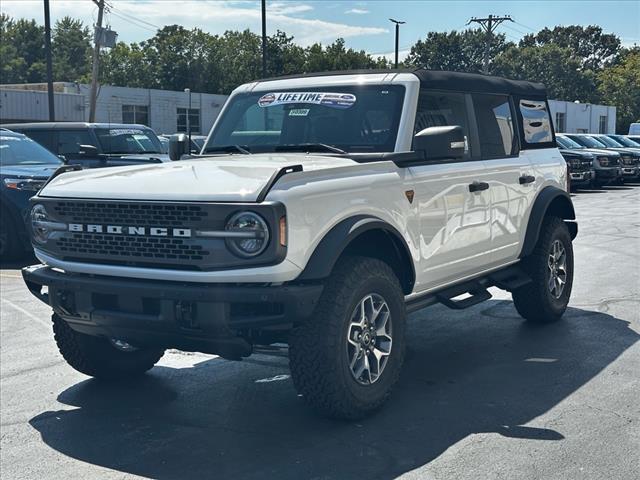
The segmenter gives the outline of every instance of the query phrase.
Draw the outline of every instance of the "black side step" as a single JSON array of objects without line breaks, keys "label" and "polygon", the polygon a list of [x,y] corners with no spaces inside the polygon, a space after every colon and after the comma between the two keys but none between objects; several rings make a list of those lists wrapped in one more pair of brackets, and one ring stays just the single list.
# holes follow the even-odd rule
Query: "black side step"
[{"label": "black side step", "polygon": [[[449,308],[458,310],[465,309],[492,298],[492,294],[486,290],[493,286],[510,292],[531,282],[531,278],[517,265],[512,265],[496,272],[434,292],[428,293],[412,299],[406,302],[407,313],[414,312],[437,303],[441,303]],[[468,293],[470,296],[461,300],[453,300],[457,297]]]}]

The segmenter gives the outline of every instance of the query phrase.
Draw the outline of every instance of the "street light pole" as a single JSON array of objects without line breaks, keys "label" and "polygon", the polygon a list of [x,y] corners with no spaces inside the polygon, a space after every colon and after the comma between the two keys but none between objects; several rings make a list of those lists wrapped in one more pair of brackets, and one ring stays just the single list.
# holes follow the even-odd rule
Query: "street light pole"
[{"label": "street light pole", "polygon": [[396,70],[398,68],[399,60],[399,25],[407,23],[404,21],[400,21],[390,18],[388,19],[395,24],[395,66]]},{"label": "street light pole", "polygon": [[190,88],[185,88],[183,92],[188,93],[188,106],[186,118],[186,125],[188,136],[189,147],[189,152],[191,152],[191,125],[190,121],[191,107],[192,104],[191,99],[191,92]]},{"label": "street light pole", "polygon": [[266,79],[267,73],[267,54],[266,50],[267,46],[266,25],[266,0],[261,0],[262,24],[262,77]]},{"label": "street light pole", "polygon": [[50,12],[49,4],[49,0],[44,0],[45,39],[46,70],[47,81],[49,122],[55,121],[54,92],[53,87],[52,61],[51,44]]}]

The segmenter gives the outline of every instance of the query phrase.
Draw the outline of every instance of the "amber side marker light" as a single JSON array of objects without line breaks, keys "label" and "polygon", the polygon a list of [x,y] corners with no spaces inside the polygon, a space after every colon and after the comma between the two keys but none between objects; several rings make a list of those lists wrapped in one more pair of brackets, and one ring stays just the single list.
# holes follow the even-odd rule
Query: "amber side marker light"
[{"label": "amber side marker light", "polygon": [[279,242],[281,246],[286,246],[287,244],[287,230],[286,217],[282,216],[279,221]]}]

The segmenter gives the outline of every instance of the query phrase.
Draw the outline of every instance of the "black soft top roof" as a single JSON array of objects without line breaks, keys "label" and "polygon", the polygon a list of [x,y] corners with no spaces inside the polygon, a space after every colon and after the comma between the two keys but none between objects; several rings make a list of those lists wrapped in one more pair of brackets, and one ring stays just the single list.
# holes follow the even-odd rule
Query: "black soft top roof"
[{"label": "black soft top roof", "polygon": [[486,93],[509,94],[541,98],[546,98],[546,87],[540,83],[509,79],[495,76],[447,71],[420,69],[378,69],[318,72],[277,77],[260,80],[259,82],[285,79],[343,75],[388,74],[410,73],[416,75],[424,88],[431,89]]}]

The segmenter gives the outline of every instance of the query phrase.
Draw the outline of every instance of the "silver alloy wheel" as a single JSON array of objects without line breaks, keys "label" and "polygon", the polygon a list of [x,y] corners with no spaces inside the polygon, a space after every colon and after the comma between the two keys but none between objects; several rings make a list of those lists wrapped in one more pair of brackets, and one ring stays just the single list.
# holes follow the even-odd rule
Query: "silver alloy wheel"
[{"label": "silver alloy wheel", "polygon": [[560,298],[564,290],[567,280],[567,257],[565,248],[560,240],[555,240],[552,244],[548,259],[549,276],[548,285],[549,291],[556,299]]},{"label": "silver alloy wheel", "polygon": [[110,343],[117,349],[124,352],[132,352],[138,350],[137,347],[134,346],[122,340],[113,338],[110,338]]},{"label": "silver alloy wheel", "polygon": [[390,310],[384,298],[377,294],[369,294],[360,300],[351,316],[347,339],[347,352],[350,363],[350,371],[357,382],[362,385],[369,385],[375,383],[379,378],[387,364],[392,346],[392,324]]}]

